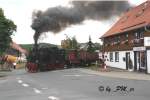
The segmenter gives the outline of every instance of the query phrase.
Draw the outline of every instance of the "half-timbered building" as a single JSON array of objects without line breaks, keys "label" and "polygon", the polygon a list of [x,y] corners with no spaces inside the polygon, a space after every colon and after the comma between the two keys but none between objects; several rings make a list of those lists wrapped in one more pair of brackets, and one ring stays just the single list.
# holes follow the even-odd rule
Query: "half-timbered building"
[{"label": "half-timbered building", "polygon": [[123,14],[123,16],[105,33],[101,38],[101,39],[103,42],[103,57],[105,60],[106,65],[109,66],[118,68],[125,69],[132,71],[138,71],[143,72],[150,73],[150,1],[146,1],[140,5],[131,9]]}]

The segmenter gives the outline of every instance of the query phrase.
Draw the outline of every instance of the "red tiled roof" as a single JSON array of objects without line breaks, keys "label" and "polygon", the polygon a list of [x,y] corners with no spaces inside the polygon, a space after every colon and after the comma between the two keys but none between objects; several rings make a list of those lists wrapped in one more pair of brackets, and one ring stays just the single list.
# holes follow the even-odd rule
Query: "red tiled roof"
[{"label": "red tiled roof", "polygon": [[14,42],[13,41],[10,45],[12,48],[17,50],[22,53],[27,54],[27,50],[24,49],[20,46]]},{"label": "red tiled roof", "polygon": [[110,36],[125,32],[131,30],[139,28],[147,25],[150,24],[150,0],[147,1],[138,6],[134,8],[133,8],[127,12],[118,20],[116,24],[115,23],[113,27],[112,25],[112,28],[111,28],[102,36],[103,37],[101,38]]}]

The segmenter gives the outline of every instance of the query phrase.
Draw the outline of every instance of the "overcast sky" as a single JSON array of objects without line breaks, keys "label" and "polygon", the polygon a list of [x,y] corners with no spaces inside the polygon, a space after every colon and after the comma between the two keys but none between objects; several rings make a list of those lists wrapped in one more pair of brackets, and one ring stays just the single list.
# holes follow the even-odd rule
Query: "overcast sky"
[{"label": "overcast sky", "polygon": [[[4,11],[6,17],[14,21],[14,22],[17,26],[17,30],[12,37],[14,42],[18,43],[19,44],[25,44],[34,43],[33,38],[34,30],[30,27],[32,22],[32,12],[35,10],[41,10],[43,11],[50,7],[61,6],[69,6],[69,3],[67,3],[71,0],[0,0],[0,9],[1,7]],[[72,25],[72,26],[67,28],[63,31],[55,35],[54,34],[49,32],[44,35],[41,36],[40,41],[41,42],[43,42],[55,44],[61,44],[61,40],[65,39],[66,36],[64,35],[66,34],[70,37],[74,36],[76,37],[78,42],[87,42],[89,37],[89,35],[91,35],[92,41],[100,43],[99,37],[103,35],[116,21],[119,18],[111,18],[113,19],[103,22],[99,21],[87,20],[82,23],[83,24],[76,25]],[[128,0],[131,4],[138,5],[142,3],[147,0]]]}]

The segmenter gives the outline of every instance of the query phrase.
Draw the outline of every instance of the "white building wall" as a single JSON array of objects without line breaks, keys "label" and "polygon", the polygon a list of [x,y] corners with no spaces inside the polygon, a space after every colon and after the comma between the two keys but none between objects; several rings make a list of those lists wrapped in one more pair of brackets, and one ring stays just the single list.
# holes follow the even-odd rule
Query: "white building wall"
[{"label": "white building wall", "polygon": [[[134,65],[134,52],[132,51],[116,51],[114,52],[113,53],[113,61],[111,62],[109,57],[110,57],[109,53],[110,55],[110,52],[106,52],[105,55],[106,62],[105,62],[107,66],[118,68],[122,69],[126,69],[126,61],[123,60],[124,57],[126,60],[126,52],[130,52],[130,57],[133,63],[133,67]],[[115,52],[119,52],[119,62],[116,62],[115,59]]]},{"label": "white building wall", "polygon": [[147,72],[150,73],[150,50],[147,50]]}]

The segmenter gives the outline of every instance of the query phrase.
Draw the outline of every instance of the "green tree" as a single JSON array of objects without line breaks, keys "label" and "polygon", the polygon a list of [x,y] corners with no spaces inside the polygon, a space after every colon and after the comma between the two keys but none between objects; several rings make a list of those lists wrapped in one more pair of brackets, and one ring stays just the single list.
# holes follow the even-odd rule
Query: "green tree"
[{"label": "green tree", "polygon": [[87,44],[88,48],[87,46],[87,51],[90,52],[94,52],[96,48],[95,49],[95,45],[94,45],[91,40],[91,36],[89,36],[89,42]]},{"label": "green tree", "polygon": [[72,49],[76,49],[77,50],[79,46],[78,47],[78,43],[75,37],[76,36],[72,37],[71,42],[71,47]]},{"label": "green tree", "polygon": [[0,8],[0,55],[2,55],[5,51],[8,47],[9,48],[11,40],[12,42],[11,35],[12,35],[15,30],[16,32],[16,26],[13,21],[10,20],[5,17],[4,14],[3,10]]},{"label": "green tree", "polygon": [[64,39],[63,41],[62,45],[63,43],[62,48],[67,49],[73,49],[77,50],[79,47],[79,45],[75,37],[75,36],[71,38],[67,36],[66,37],[65,41]]}]

